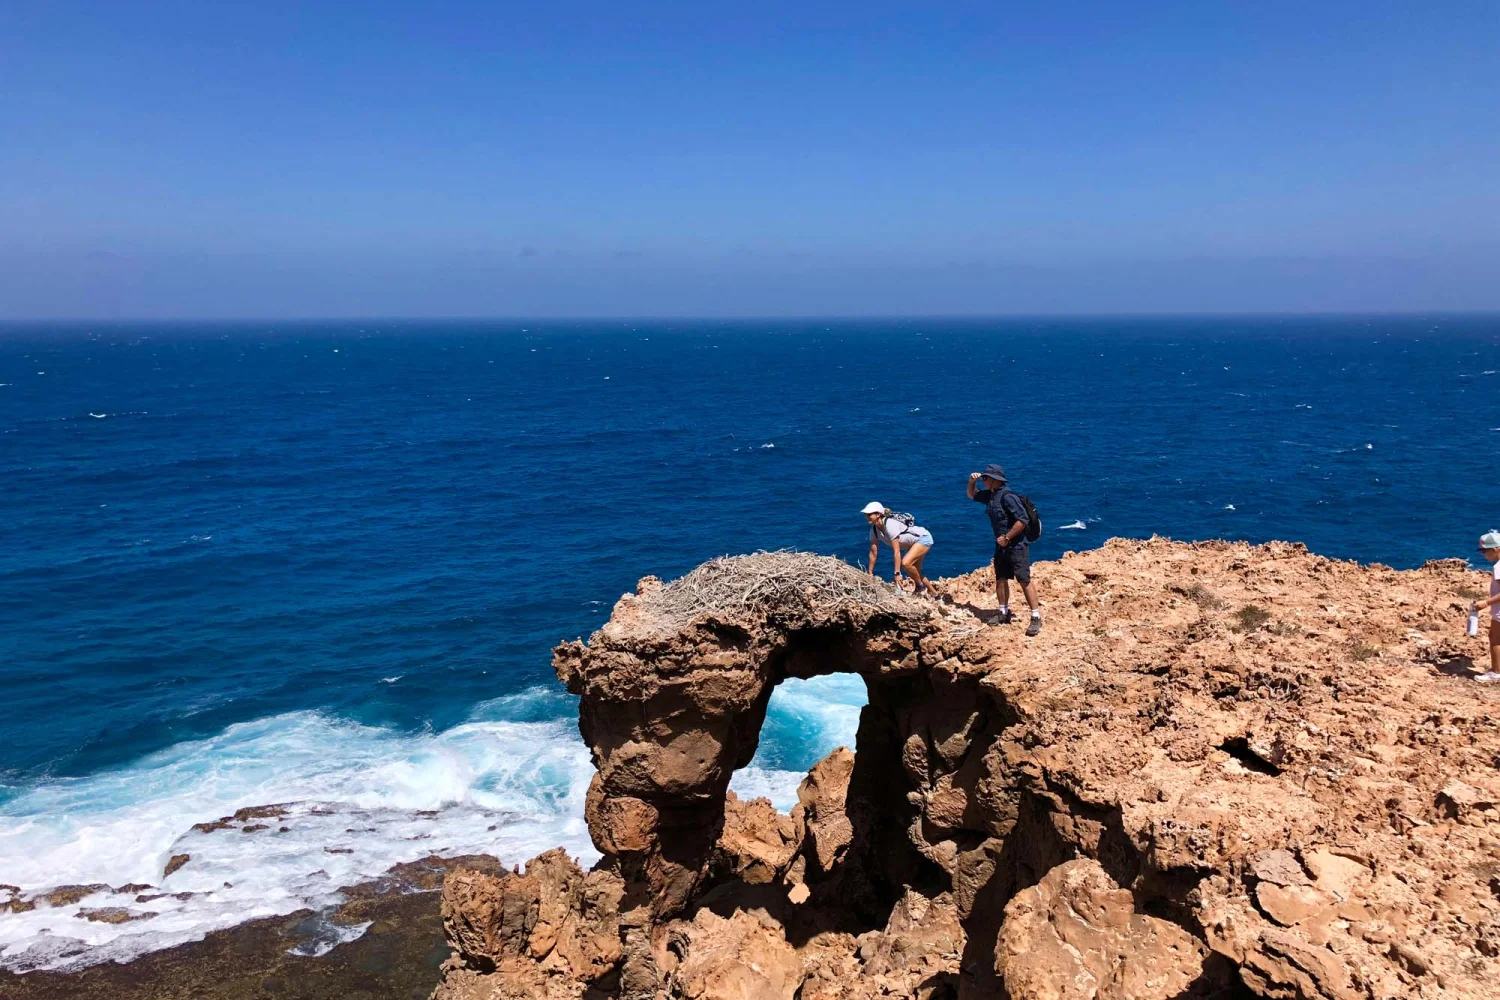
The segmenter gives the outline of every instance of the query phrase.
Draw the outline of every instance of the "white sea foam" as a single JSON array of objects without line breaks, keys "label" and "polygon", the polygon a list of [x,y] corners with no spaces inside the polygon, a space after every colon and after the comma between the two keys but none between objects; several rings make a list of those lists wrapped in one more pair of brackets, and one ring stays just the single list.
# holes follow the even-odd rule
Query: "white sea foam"
[{"label": "white sea foam", "polygon": [[312,922],[313,926],[303,929],[298,943],[289,950],[291,954],[308,957],[318,957],[328,953],[341,944],[358,939],[374,923],[370,921],[349,925],[336,924],[321,912]]},{"label": "white sea foam", "polygon": [[[767,797],[779,809],[787,811],[797,804],[797,787],[806,775],[806,768],[838,746],[854,747],[860,711],[867,701],[867,689],[858,675],[840,674],[804,680],[790,679],[783,682],[772,694],[760,749],[750,765],[733,776],[730,787],[742,798]],[[780,746],[765,736],[779,728],[796,733],[800,739],[799,754],[791,754],[792,748]],[[784,766],[789,756],[801,756],[794,762],[802,768]]]},{"label": "white sea foam", "polygon": [[769,799],[776,808],[782,811],[788,811],[798,803],[797,790],[802,780],[807,776],[805,771],[798,771],[752,766],[734,774],[730,787],[740,799],[745,800],[761,797]]},{"label": "white sea foam", "polygon": [[[0,969],[70,969],[109,960],[122,961],[252,919],[332,906],[340,888],[378,876],[394,865],[433,854],[489,853],[510,865],[560,845],[588,865],[598,858],[583,820],[583,799],[594,769],[576,728],[576,701],[556,689],[536,687],[474,706],[468,721],[443,732],[405,733],[341,721],[316,712],[295,712],[231,726],[212,738],[177,744],[114,770],[41,784],[0,804],[0,883],[19,885],[25,897],[62,885],[152,885],[142,895],[166,894],[143,903],[105,888],[69,905],[0,914]],[[789,755],[808,765],[839,744],[852,746],[865,685],[848,675],[785,683],[772,695],[767,730],[797,733],[797,754],[766,739],[753,763],[734,776],[732,786],[742,797],[767,796],[782,810],[793,806],[804,772],[781,766]],[[244,807],[287,803],[285,817],[257,819],[206,833],[192,829]],[[78,919],[81,910],[106,906],[156,915],[148,920],[114,924]],[[297,945],[319,955],[363,930],[337,927]],[[165,863],[179,853],[192,859],[169,877],[162,877]],[[267,828],[243,833],[245,824]]]},{"label": "white sea foam", "polygon": [[1087,526],[1082,520],[1075,520],[1074,522],[1060,526],[1059,530],[1086,530]]},{"label": "white sea foam", "polygon": [[[123,960],[253,918],[331,904],[338,888],[381,874],[393,864],[435,854],[491,853],[512,864],[559,844],[589,863],[596,857],[582,820],[582,801],[593,768],[570,718],[543,722],[473,721],[436,734],[404,734],[332,720],[315,712],[298,712],[232,726],[213,738],[176,745],[118,770],[42,785],[0,805],[0,883],[18,884],[26,894],[64,884],[146,884],[194,896],[135,903],[133,897],[101,892],[71,905],[0,916],[0,967],[15,969],[70,967],[109,959]],[[262,820],[269,828],[248,834],[233,828],[204,833],[191,829],[242,807],[295,802],[285,820]],[[120,906],[157,915],[148,921],[109,925],[76,919],[82,907]],[[193,859],[170,877],[161,875],[168,858],[186,853]]]}]

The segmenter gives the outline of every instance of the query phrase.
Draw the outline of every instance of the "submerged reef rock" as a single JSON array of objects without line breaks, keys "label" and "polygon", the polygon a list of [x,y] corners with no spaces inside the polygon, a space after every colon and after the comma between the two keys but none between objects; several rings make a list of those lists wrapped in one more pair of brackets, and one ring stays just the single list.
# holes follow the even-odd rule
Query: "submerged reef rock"
[{"label": "submerged reef rock", "polygon": [[[942,603],[903,597],[836,559],[786,552],[719,559],[668,585],[647,577],[589,640],[557,647],[556,674],[580,700],[580,729],[596,764],[585,817],[603,859],[587,874],[556,850],[533,860],[523,875],[449,877],[442,912],[452,948],[438,1000],[494,1000],[511,997],[862,1000],[866,998],[1066,1000],[1335,1000],[1493,996],[1500,956],[1500,692],[1468,680],[1483,647],[1461,634],[1476,575],[1455,559],[1404,572],[1317,557],[1296,544],[1118,540],[1035,567],[1048,624],[1038,638],[980,621],[995,605],[989,569],[941,582]],[[855,672],[869,690],[853,752],[841,748],[812,768],[790,816],[728,793],[730,776],[753,758],[772,689],[784,678]]]}]

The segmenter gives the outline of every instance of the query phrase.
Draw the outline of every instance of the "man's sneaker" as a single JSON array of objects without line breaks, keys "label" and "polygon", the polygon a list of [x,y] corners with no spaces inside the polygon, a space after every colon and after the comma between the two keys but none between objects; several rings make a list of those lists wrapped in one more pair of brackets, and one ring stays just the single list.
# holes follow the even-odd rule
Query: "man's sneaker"
[{"label": "man's sneaker", "polygon": [[1041,630],[1042,624],[1042,620],[1040,616],[1032,616],[1025,634],[1028,636],[1037,636]]},{"label": "man's sneaker", "polygon": [[1474,678],[1477,683],[1495,683],[1500,682],[1500,673],[1492,671],[1488,671]]},{"label": "man's sneaker", "polygon": [[995,614],[989,620],[989,625],[1010,625],[1013,621],[1013,614],[1009,609]]}]

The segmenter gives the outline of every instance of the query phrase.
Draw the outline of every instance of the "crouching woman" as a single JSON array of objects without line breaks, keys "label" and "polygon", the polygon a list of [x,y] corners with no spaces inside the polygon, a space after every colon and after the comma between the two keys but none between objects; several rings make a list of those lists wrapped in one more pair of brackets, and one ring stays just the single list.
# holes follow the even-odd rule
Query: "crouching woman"
[{"label": "crouching woman", "polygon": [[893,581],[898,590],[903,588],[903,571],[912,579],[915,595],[934,596],[936,592],[923,573],[923,561],[934,543],[933,535],[926,529],[916,525],[911,515],[892,512],[876,501],[863,507],[862,512],[870,526],[869,574],[874,576],[880,546],[887,546],[892,550],[894,562]]}]

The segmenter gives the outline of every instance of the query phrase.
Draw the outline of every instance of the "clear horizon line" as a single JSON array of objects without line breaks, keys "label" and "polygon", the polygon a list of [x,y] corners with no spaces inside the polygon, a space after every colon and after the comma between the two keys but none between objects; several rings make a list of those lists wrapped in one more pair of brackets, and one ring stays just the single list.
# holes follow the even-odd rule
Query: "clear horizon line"
[{"label": "clear horizon line", "polygon": [[1500,308],[1482,309],[1433,308],[1374,311],[1334,310],[1196,311],[1140,311],[899,313],[711,314],[478,314],[328,314],[245,317],[202,315],[86,317],[41,316],[0,317],[0,326],[165,323],[209,323],[227,325],[275,323],[462,323],[697,322],[809,322],[1090,320],[1127,319],[1309,319],[1322,318],[1365,319],[1433,317],[1472,318],[1500,317]]}]

